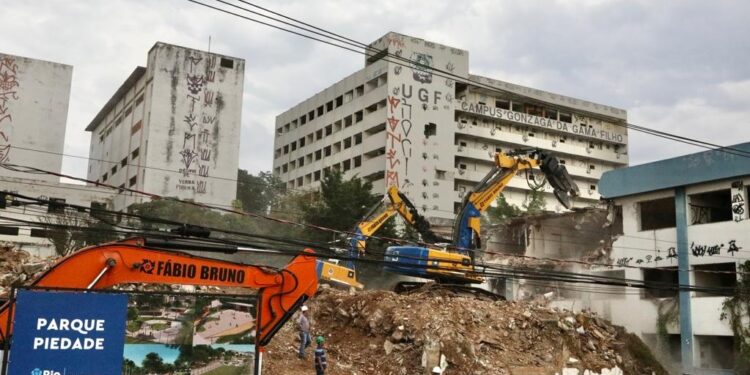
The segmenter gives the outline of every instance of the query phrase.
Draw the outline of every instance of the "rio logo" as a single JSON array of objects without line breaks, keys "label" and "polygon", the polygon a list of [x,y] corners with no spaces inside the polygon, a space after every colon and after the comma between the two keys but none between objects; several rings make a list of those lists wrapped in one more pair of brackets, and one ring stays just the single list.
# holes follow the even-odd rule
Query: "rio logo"
[{"label": "rio logo", "polygon": [[51,370],[42,370],[38,368],[36,368],[31,371],[31,375],[61,375],[61,373],[57,371]]}]

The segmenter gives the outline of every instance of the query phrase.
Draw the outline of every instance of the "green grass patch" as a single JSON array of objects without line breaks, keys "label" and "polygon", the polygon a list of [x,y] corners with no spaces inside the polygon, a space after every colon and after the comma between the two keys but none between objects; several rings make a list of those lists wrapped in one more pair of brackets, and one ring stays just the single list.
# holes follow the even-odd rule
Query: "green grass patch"
[{"label": "green grass patch", "polygon": [[225,366],[221,366],[221,367],[215,369],[211,371],[204,373],[204,375],[242,375],[243,373],[244,367]]},{"label": "green grass patch", "polygon": [[133,332],[137,331],[141,328],[142,324],[142,322],[137,320],[133,321],[129,321],[128,320],[126,329],[131,332]]}]

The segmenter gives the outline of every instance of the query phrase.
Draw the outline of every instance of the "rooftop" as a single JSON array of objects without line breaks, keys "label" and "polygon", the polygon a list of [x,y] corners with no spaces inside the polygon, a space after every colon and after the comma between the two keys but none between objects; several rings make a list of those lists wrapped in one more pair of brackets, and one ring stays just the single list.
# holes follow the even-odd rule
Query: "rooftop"
[{"label": "rooftop", "polygon": [[743,176],[750,176],[750,157],[741,154],[741,152],[750,153],[750,142],[718,149],[711,150],[658,161],[635,166],[608,171],[603,174],[599,184],[599,192],[603,198],[609,199],[708,182]]}]

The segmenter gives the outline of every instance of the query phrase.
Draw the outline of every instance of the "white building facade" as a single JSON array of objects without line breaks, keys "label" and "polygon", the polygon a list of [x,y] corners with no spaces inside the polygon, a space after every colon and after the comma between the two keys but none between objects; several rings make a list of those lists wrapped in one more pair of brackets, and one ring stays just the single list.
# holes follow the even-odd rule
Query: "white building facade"
[{"label": "white building facade", "polygon": [[[32,167],[60,173],[61,167],[73,67],[68,65],[0,53],[0,163],[4,163]],[[0,178],[11,177],[28,178],[29,174],[0,168]],[[36,175],[34,179],[46,181],[57,181],[59,177],[50,175]]]},{"label": "white building facade", "polygon": [[[85,129],[91,132],[90,157],[87,179],[106,184],[219,206],[230,206],[236,195],[236,183],[239,158],[239,145],[245,60],[158,42],[149,50],[147,67],[137,67]],[[146,199],[142,195],[121,191],[114,199],[114,208],[120,210]]]},{"label": "white building facade", "polygon": [[[557,303],[570,308],[591,308],[613,322],[639,335],[655,348],[659,347],[666,352],[662,358],[666,364],[676,364],[687,374],[730,374],[734,363],[733,333],[727,320],[721,320],[723,304],[738,285],[738,265],[750,259],[750,225],[747,202],[750,183],[750,165],[746,156],[720,151],[707,151],[699,153],[605,173],[599,185],[603,196],[622,208],[623,234],[614,242],[611,256],[614,268],[599,274],[646,283],[647,289],[619,287],[601,288],[609,294],[591,293],[589,299]],[[739,152],[750,152],[750,142],[731,147]],[[665,321],[666,337],[659,336],[659,320]],[[677,284],[691,286],[694,290],[677,292]]]},{"label": "white building facade", "polygon": [[[388,186],[396,185],[411,198],[427,217],[451,219],[465,194],[492,168],[494,152],[528,148],[548,149],[561,158],[583,192],[576,204],[583,207],[599,200],[596,183],[602,172],[627,165],[626,111],[619,109],[470,74],[467,51],[391,32],[371,44],[376,52],[367,57],[364,68],[281,114],[277,117],[274,160],[274,173],[292,189],[317,189],[324,175],[338,169],[348,178],[356,175],[372,181],[376,192],[384,192]],[[504,192],[508,202],[519,205],[526,201],[530,189],[525,178],[519,175]],[[547,186],[545,196],[548,210],[562,210]]]}]

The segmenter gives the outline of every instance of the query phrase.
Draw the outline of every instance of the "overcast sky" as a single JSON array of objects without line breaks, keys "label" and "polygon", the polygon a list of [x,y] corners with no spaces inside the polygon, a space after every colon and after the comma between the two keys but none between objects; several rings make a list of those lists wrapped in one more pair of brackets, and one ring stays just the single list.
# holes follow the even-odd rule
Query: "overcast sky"
[{"label": "overcast sky", "polygon": [[[517,0],[451,1],[350,1],[340,0],[308,1],[260,0],[256,3],[368,44],[391,30],[468,50],[472,73],[626,109],[631,123],[724,145],[750,142],[750,1]],[[272,169],[273,131],[275,116],[364,66],[362,56],[220,13],[183,0],[68,0],[46,1],[6,1],[3,6],[1,52],[74,65],[65,148],[67,154],[88,156],[89,135],[83,129],[137,65],[145,65],[147,52],[156,40],[206,50],[210,34],[212,51],[246,59],[240,166],[253,172]],[[637,164],[701,150],[686,145],[630,131],[630,164]],[[64,158],[64,172],[85,176],[86,160]]]}]

